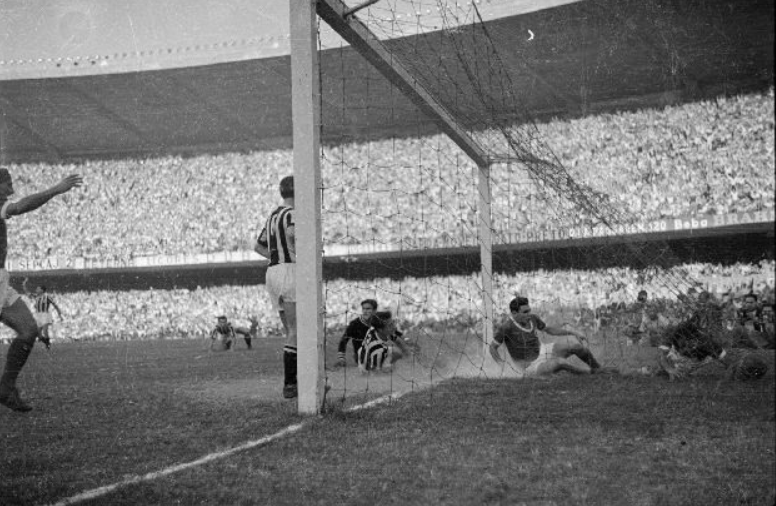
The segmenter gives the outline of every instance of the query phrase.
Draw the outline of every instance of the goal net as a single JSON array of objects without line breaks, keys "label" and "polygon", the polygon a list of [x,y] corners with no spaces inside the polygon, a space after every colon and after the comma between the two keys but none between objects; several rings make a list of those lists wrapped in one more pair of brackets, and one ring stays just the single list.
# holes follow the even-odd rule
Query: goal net
[{"label": "goal net", "polygon": [[[534,67],[540,56],[535,33],[528,28],[519,35],[500,33],[500,23],[485,23],[479,2],[388,0],[357,5],[328,0],[318,4],[326,12],[319,24],[321,213],[325,261],[323,271],[325,358],[324,380],[330,401],[407,392],[453,377],[517,377],[523,372],[512,367],[494,367],[486,353],[492,326],[502,319],[512,298],[523,295],[548,324],[570,327],[595,338],[591,346],[602,362],[619,370],[640,370],[651,337],[643,332],[644,307],[633,306],[642,290],[652,299],[676,301],[675,314],[691,314],[697,302],[688,294],[714,289],[711,277],[681,263],[664,241],[654,239],[666,222],[644,220],[645,200],[628,193],[628,176],[639,167],[595,166],[583,157],[574,157],[573,135],[600,136],[596,131],[579,134],[585,126],[540,122],[527,105],[533,92],[514,83],[515,73],[530,73],[536,87],[549,86]],[[345,337],[348,324],[362,316],[362,300],[377,300],[378,310],[389,310],[401,333],[397,345],[403,357],[384,372],[359,370],[352,340]],[[671,27],[657,27],[667,49],[653,56],[665,62],[666,79],[677,79],[677,63],[670,39]],[[595,72],[606,73],[606,60],[584,61],[582,83],[590,83]],[[584,88],[578,106],[580,114],[590,112]],[[569,100],[563,90],[554,89],[555,98]],[[617,29],[609,41],[616,51]]]}]

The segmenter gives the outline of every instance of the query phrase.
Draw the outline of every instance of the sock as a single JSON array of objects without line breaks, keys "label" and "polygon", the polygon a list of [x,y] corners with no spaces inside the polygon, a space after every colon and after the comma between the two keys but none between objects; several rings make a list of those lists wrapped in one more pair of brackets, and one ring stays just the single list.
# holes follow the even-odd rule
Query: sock
[{"label": "sock", "polygon": [[0,383],[0,390],[5,391],[13,389],[16,383],[16,380],[32,350],[32,345],[17,337],[13,341],[9,347],[6,359],[6,365]]},{"label": "sock", "polygon": [[284,349],[284,385],[297,385],[297,353],[295,347],[285,346]]},{"label": "sock", "polygon": [[251,349],[252,345],[252,338],[248,337],[245,337],[244,339],[248,349]]},{"label": "sock", "polygon": [[583,361],[591,367],[591,369],[597,369],[601,367],[589,349],[585,349],[577,353],[577,356]]}]

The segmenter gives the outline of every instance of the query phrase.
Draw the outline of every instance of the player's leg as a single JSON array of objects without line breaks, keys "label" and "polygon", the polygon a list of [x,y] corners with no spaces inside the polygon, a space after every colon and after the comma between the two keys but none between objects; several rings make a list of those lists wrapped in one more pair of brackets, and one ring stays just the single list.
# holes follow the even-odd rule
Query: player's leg
[{"label": "player's leg", "polygon": [[50,349],[51,345],[50,330],[51,323],[47,323],[40,327],[39,328],[39,338],[41,342],[45,345],[46,349]]},{"label": "player's leg", "polygon": [[7,354],[5,368],[0,379],[0,403],[16,411],[27,411],[31,409],[19,396],[16,386],[16,381],[31,352],[39,332],[37,324],[25,302],[21,298],[17,298],[11,305],[3,308],[0,314],[0,321],[12,329],[17,334],[9,347]]},{"label": "player's leg", "polygon": [[284,353],[284,382],[283,395],[287,398],[293,398],[297,396],[297,328],[296,305],[295,301],[282,300],[281,302],[286,323],[286,341],[283,349]]},{"label": "player's leg", "polygon": [[601,367],[589,348],[585,345],[577,338],[573,336],[561,336],[553,338],[554,345],[553,352],[554,356],[560,359],[567,359],[572,356],[576,356],[580,359],[594,371],[600,369]]}]

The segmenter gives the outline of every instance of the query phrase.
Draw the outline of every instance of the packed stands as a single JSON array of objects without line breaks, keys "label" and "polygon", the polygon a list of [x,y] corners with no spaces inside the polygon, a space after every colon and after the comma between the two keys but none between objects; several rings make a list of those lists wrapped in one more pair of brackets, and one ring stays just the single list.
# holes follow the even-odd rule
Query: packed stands
[{"label": "packed stands", "polygon": [[[85,187],[35,212],[10,221],[10,258],[42,259],[50,256],[119,259],[147,256],[250,250],[260,221],[277,204],[276,181],[292,170],[289,150],[190,157],[167,157],[139,160],[86,161],[81,164],[11,166],[20,196],[40,189],[66,174],[77,171],[85,176]],[[644,220],[699,214],[716,214],[774,209],[774,93],[752,94],[683,105],[549,122],[537,126],[571,175],[606,194],[613,204]],[[439,151],[454,150],[443,138],[382,140],[345,147],[377,164],[370,177],[431,195],[440,191],[433,178],[422,179],[422,171],[411,169],[422,160],[427,172],[445,172],[449,187],[460,193],[452,196],[461,208],[456,220],[449,219],[449,213],[425,213],[422,222],[400,214],[380,224],[381,241],[400,243],[403,237],[430,238],[460,234],[460,229],[477,230],[472,205],[476,183],[469,170],[450,170],[440,166]],[[359,200],[358,186],[363,170],[358,166],[342,167],[334,147],[324,159],[325,206],[324,241],[328,244],[353,244],[374,238],[373,225],[364,219],[384,203],[374,199]],[[494,191],[494,228],[501,232],[557,226],[548,215],[530,210],[547,204],[520,197],[516,206],[501,186]],[[507,166],[494,180],[514,178]],[[411,193],[404,204],[412,205]]]},{"label": "packed stands", "polygon": [[[65,316],[63,321],[56,323],[56,334],[63,339],[82,340],[182,338],[203,338],[212,330],[217,316],[225,314],[237,325],[248,326],[250,316],[258,317],[262,336],[280,336],[280,322],[270,306],[263,286],[223,286],[188,290],[150,290],[77,292],[58,295],[53,293]],[[327,329],[338,337],[343,325],[360,312],[359,301],[368,297],[376,297],[383,308],[394,310],[405,327],[433,327],[466,329],[481,323],[477,294],[468,292],[471,288],[470,280],[462,275],[443,278],[407,278],[399,280],[380,279],[358,282],[336,280],[326,283]],[[536,311],[551,321],[559,315],[585,311],[590,315],[610,307],[613,312],[626,312],[642,289],[647,291],[651,301],[659,301],[673,319],[679,318],[682,305],[659,284],[645,283],[637,271],[627,268],[611,268],[592,271],[565,270],[528,272],[517,275],[498,275],[495,280],[494,296],[496,314],[503,314],[510,299],[517,293],[528,295]],[[758,294],[760,305],[774,307],[774,260],[759,263],[724,266],[709,264],[687,264],[675,269],[679,275],[689,271],[700,284],[697,291],[707,291],[720,301],[727,293],[733,303],[740,305],[745,295],[751,292]],[[594,318],[576,322],[583,326],[594,327]],[[10,331],[2,326],[0,336],[10,338]],[[413,295],[399,298],[399,293]]]}]

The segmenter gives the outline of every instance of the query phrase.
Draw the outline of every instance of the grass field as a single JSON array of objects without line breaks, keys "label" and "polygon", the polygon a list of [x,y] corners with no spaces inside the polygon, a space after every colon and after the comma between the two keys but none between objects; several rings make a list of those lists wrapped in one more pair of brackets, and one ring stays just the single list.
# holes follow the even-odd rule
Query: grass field
[{"label": "grass field", "polygon": [[[444,379],[444,369],[404,362],[392,376],[361,378],[352,367],[331,371],[330,409],[323,417],[298,417],[294,402],[281,399],[281,340],[262,339],[249,352],[241,342],[236,352],[206,353],[203,341],[180,340],[56,343],[50,353],[38,345],[20,379],[20,389],[36,409],[27,415],[0,410],[0,505],[61,504],[87,490],[133,480],[79,504],[143,505],[198,504],[359,504],[696,505],[773,505],[776,498],[776,427],[773,367],[765,379],[755,382],[719,382],[716,376],[704,376],[674,383],[658,377],[607,375],[579,377],[562,373],[548,380],[484,379]],[[408,392],[395,401],[352,412],[347,408],[390,391]],[[228,453],[173,472],[170,466],[191,462],[218,451]],[[428,341],[436,365],[440,364],[441,348]],[[262,440],[291,426],[294,431],[273,440]],[[164,470],[170,471],[148,480],[137,477]]]}]

